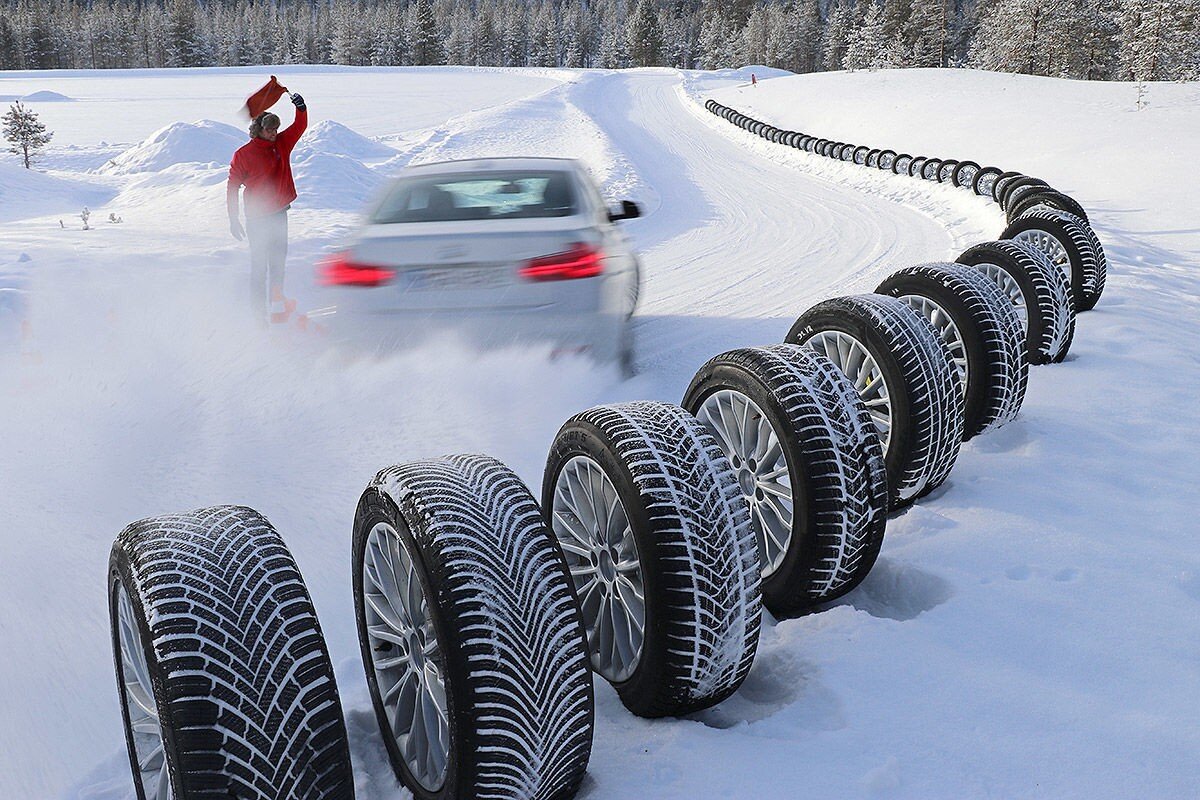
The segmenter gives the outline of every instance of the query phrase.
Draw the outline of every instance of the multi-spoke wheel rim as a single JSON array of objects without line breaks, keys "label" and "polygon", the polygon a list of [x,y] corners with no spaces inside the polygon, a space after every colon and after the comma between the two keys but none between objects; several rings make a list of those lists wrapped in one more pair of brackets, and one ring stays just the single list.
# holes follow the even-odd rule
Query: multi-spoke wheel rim
[{"label": "multi-spoke wheel rim", "polygon": [[600,466],[588,456],[578,455],[569,459],[557,476],[553,495],[552,526],[566,557],[577,592],[586,628],[591,661],[595,670],[611,682],[621,682],[630,678],[638,666],[644,640],[645,618],[645,593],[642,569],[632,528],[615,486]]},{"label": "multi-spoke wheel rim", "polygon": [[966,395],[969,376],[969,363],[965,344],[961,332],[949,314],[937,303],[929,298],[918,295],[905,295],[898,298],[907,304],[931,324],[942,341],[948,348],[959,375],[961,392]]},{"label": "multi-spoke wheel rim", "polygon": [[794,514],[794,499],[786,460],[779,436],[762,410],[752,399],[737,391],[722,389],[708,396],[698,411],[697,417],[714,435],[730,459],[743,495],[748,501],[759,545],[762,578],[770,577],[782,565],[791,544]]},{"label": "multi-spoke wheel rim", "polygon": [[450,743],[447,697],[441,654],[428,603],[413,561],[395,528],[388,523],[378,523],[369,532],[365,546],[362,569],[365,619],[374,675],[392,735],[411,776],[427,791],[436,791],[444,783],[449,759]]},{"label": "multi-spoke wheel rim", "polygon": [[170,800],[173,796],[165,753],[163,735],[148,664],[141,640],[136,614],[125,586],[118,582],[118,637],[122,668],[123,692],[137,765],[137,777],[146,800]]},{"label": "multi-spoke wheel rim", "polygon": [[880,368],[868,349],[854,337],[841,331],[831,330],[817,333],[805,342],[809,347],[826,356],[851,380],[867,408],[881,438],[885,455],[889,450],[893,425],[890,393]]},{"label": "multi-spoke wheel rim", "polygon": [[1071,277],[1071,267],[1069,254],[1059,239],[1044,230],[1035,228],[1022,231],[1013,237],[1015,241],[1023,242],[1032,245],[1042,252],[1067,276],[1068,281]]},{"label": "multi-spoke wheel rim", "polygon": [[1023,333],[1028,334],[1029,323],[1028,314],[1028,307],[1023,293],[1019,285],[1010,273],[997,265],[985,263],[977,265],[977,269],[999,286],[1002,291],[1010,300],[1017,311]]}]

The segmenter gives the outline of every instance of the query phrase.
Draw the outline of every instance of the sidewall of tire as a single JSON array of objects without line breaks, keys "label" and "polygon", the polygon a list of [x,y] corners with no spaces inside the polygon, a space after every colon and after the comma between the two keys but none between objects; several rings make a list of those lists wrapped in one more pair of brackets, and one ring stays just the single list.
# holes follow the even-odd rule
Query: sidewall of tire
[{"label": "sidewall of tire", "polygon": [[803,345],[814,335],[823,331],[840,331],[854,337],[868,349],[883,375],[892,404],[891,443],[884,454],[884,458],[889,487],[889,507],[893,509],[910,504],[916,497],[901,499],[894,485],[895,477],[904,473],[905,457],[909,449],[912,436],[911,419],[911,400],[906,382],[889,344],[880,337],[872,325],[856,317],[830,310],[824,310],[795,322],[784,341]]},{"label": "sidewall of tire", "polygon": [[[467,710],[458,708],[454,686],[470,686],[470,673],[456,636],[452,634],[432,586],[430,565],[403,515],[386,495],[372,487],[363,494],[355,515],[352,554],[354,601],[361,655],[364,663],[368,687],[379,728],[395,775],[419,800],[436,800],[457,796],[456,788],[462,783],[462,766],[456,757],[458,752],[475,753],[477,749],[471,733],[472,726],[460,716]],[[412,777],[394,738],[390,733],[391,723],[383,706],[367,634],[362,571],[367,537],[372,527],[379,522],[386,522],[396,530],[414,566],[422,586],[443,657],[443,676],[445,681],[450,743],[445,779],[438,791],[428,792]]]},{"label": "sidewall of tire", "polygon": [[795,590],[787,585],[787,577],[808,573],[817,552],[815,548],[807,547],[804,540],[810,526],[809,513],[813,494],[808,466],[797,462],[798,454],[802,452],[800,443],[777,398],[751,372],[730,364],[717,364],[714,369],[693,381],[681,404],[695,415],[705,400],[720,389],[732,389],[750,398],[768,417],[772,428],[781,441],[793,493],[793,517],[789,552],[775,573],[761,581],[761,592],[768,609],[795,604]]},{"label": "sidewall of tire", "polygon": [[184,772],[175,735],[175,725],[170,716],[171,705],[166,692],[166,674],[155,652],[142,598],[136,590],[127,552],[115,548],[110,558],[108,597],[111,633],[120,704],[130,766],[133,774],[136,800],[154,800],[145,796],[140,774],[128,710],[123,661],[121,655],[117,599],[119,586],[123,585],[130,599],[138,630],[139,642],[149,670],[156,705],[160,719],[160,731],[163,738],[163,749],[174,797],[181,800],[188,797],[188,788],[184,781]]}]

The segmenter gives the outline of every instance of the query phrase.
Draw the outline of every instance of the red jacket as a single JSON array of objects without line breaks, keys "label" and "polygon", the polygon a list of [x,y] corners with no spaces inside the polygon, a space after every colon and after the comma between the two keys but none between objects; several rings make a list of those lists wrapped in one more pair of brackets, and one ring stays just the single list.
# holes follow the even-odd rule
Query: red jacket
[{"label": "red jacket", "polygon": [[286,208],[297,197],[289,160],[292,151],[307,125],[307,111],[298,109],[293,124],[279,132],[274,142],[256,137],[236,151],[230,166],[227,188],[227,207],[230,219],[237,219],[239,187],[245,186],[245,204],[247,216],[264,216]]}]

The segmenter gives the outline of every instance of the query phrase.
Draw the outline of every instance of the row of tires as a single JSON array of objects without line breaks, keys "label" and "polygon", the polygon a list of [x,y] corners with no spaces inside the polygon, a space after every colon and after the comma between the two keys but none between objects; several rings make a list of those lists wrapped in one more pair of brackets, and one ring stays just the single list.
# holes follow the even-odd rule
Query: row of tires
[{"label": "row of tires", "polygon": [[[547,457],[540,502],[506,466],[488,456],[460,455],[382,469],[361,496],[352,527],[353,592],[362,660],[381,735],[397,777],[419,798],[555,798],[572,796],[586,771],[593,735],[592,670],[610,682],[631,712],[649,718],[691,713],[717,704],[739,688],[755,657],[762,606],[780,617],[802,613],[851,591],[868,574],[881,548],[887,514],[936,489],[952,468],[961,441],[1014,418],[1024,398],[1029,364],[1061,360],[1070,344],[1074,313],[1065,277],[1038,249],[1016,241],[977,245],[955,263],[921,265],[894,273],[872,294],[828,299],[797,318],[784,343],[729,351],[703,364],[679,405],[646,402],[596,407],[564,424]],[[328,651],[300,572],[280,536],[260,514],[245,507],[219,507],[135,522],[118,535],[111,555],[109,592],[116,670],[137,797],[348,798],[354,793],[345,725]],[[1020,304],[1001,286],[1016,287]]]},{"label": "row of tires", "polygon": [[1106,261],[1103,250],[1091,227],[1085,209],[1069,195],[1053,188],[1045,180],[992,166],[980,166],[976,161],[924,156],[827,139],[796,131],[782,129],[709,99],[704,106],[706,110],[753,134],[771,142],[835,160],[960,187],[997,202],[1005,212],[1009,225],[1001,238],[1022,238],[1043,249],[1052,260],[1068,271],[1077,312],[1094,308],[1102,293],[1106,278]]},{"label": "row of tires", "polygon": [[[709,708],[736,692],[755,661],[762,608],[783,617],[812,611],[852,590],[869,574],[881,548],[888,514],[942,486],[955,463],[961,442],[1015,418],[1025,397],[1029,365],[1062,361],[1073,340],[1078,293],[1075,258],[1091,243],[1058,240],[1066,257],[1045,244],[1083,218],[1043,206],[1016,220],[1036,219],[1037,237],[1010,228],[1003,239],[973,246],[952,263],[925,264],[895,272],[869,294],[827,299],[799,316],[782,344],[736,349],[712,358],[698,370],[679,405],[647,402],[602,406],[575,415],[562,426],[548,453],[539,500],[508,467],[486,455],[460,455],[397,465],[380,471],[360,497],[350,535],[356,624],[367,685],[388,758],[398,779],[418,798],[567,799],[575,794],[588,767],[594,730],[593,672],[611,683],[628,710],[643,717],[683,715]],[[116,673],[137,797],[277,799],[352,798],[354,785],[342,708],[322,630],[295,561],[271,524],[252,508],[225,506],[139,521],[119,533],[111,554],[108,588]]]}]

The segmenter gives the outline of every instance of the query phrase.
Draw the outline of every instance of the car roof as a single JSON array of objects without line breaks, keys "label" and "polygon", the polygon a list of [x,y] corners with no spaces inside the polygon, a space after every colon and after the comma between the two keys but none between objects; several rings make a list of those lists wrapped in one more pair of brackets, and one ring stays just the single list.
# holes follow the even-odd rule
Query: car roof
[{"label": "car roof", "polygon": [[443,161],[409,166],[404,172],[409,175],[416,174],[446,174],[517,170],[566,171],[585,172],[584,167],[578,159],[572,158],[540,157],[500,157],[498,158],[478,158]]}]

